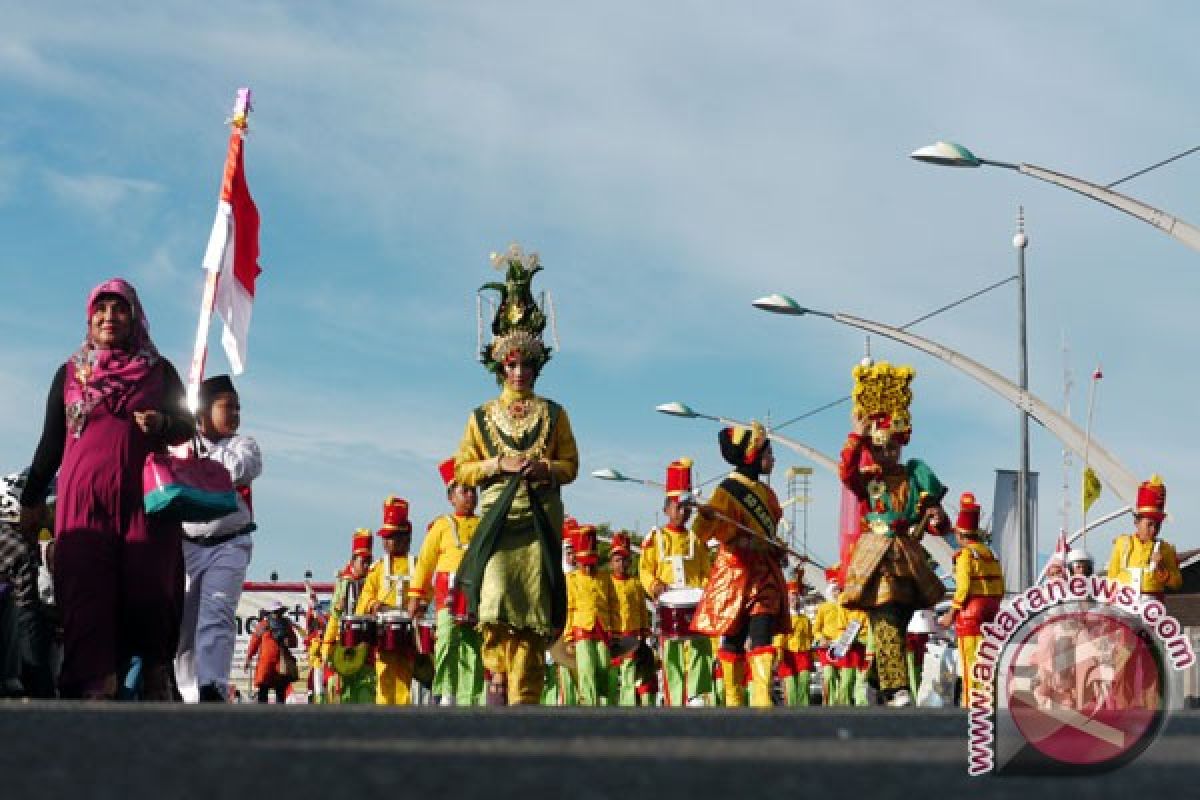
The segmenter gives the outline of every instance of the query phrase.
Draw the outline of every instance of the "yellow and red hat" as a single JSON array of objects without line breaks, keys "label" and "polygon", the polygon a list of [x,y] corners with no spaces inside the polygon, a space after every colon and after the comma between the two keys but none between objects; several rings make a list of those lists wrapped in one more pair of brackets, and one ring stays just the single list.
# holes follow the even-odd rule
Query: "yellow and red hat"
[{"label": "yellow and red hat", "polygon": [[718,439],[722,457],[732,466],[747,466],[756,464],[765,447],[769,446],[767,431],[761,423],[756,420],[748,427],[739,425],[724,428],[719,432]]},{"label": "yellow and red hat", "polygon": [[841,577],[841,569],[840,564],[835,564],[825,570],[825,578],[828,583],[840,586],[842,582]]},{"label": "yellow and red hat", "polygon": [[623,555],[628,558],[631,554],[631,544],[629,534],[623,532],[619,532],[612,535],[610,550],[610,555]]},{"label": "yellow and red hat", "polygon": [[378,533],[379,537],[390,538],[400,534],[411,534],[412,527],[408,517],[409,505],[406,500],[394,496],[390,496],[384,500],[383,511],[383,523]]},{"label": "yellow and red hat", "polygon": [[369,529],[365,528],[358,528],[353,532],[352,539],[352,555],[365,555],[369,557],[372,555],[373,545],[372,535]]},{"label": "yellow and red hat", "polygon": [[692,459],[684,457],[671,462],[667,467],[666,474],[666,496],[675,498],[692,491],[692,471],[693,463]]},{"label": "yellow and red hat", "polygon": [[598,561],[597,540],[595,525],[585,524],[580,526],[574,531],[575,553],[577,563],[583,566],[596,565]]},{"label": "yellow and red hat", "polygon": [[1166,516],[1165,510],[1166,488],[1159,475],[1155,474],[1139,485],[1137,491],[1134,513],[1135,517],[1146,517],[1160,521],[1164,520]]},{"label": "yellow and red hat", "polygon": [[569,543],[572,548],[576,546],[575,539],[575,534],[579,527],[579,524],[576,518],[570,516],[566,516],[563,521],[562,536],[565,542]]},{"label": "yellow and red hat", "polygon": [[960,499],[960,508],[954,528],[956,532],[966,535],[977,535],[979,531],[979,525],[981,508],[972,492],[964,492]]},{"label": "yellow and red hat", "polygon": [[440,463],[438,469],[442,480],[448,489],[455,485],[455,459],[452,457]]}]

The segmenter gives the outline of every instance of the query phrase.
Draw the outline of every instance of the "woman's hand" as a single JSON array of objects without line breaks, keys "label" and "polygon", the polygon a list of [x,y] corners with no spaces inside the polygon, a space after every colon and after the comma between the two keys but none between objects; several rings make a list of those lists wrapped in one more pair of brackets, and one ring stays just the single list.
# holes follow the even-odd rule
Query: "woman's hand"
[{"label": "woman's hand", "polygon": [[163,433],[167,426],[167,419],[165,415],[156,410],[146,410],[142,411],[134,411],[133,416],[135,423],[142,432],[147,435],[155,435]]},{"label": "woman's hand", "polygon": [[503,456],[498,458],[498,465],[499,471],[503,474],[516,474],[521,473],[528,467],[528,461],[524,459],[514,456]]},{"label": "woman's hand", "polygon": [[532,481],[540,482],[550,480],[549,462],[538,460],[540,461],[527,461],[522,471],[523,476]]}]

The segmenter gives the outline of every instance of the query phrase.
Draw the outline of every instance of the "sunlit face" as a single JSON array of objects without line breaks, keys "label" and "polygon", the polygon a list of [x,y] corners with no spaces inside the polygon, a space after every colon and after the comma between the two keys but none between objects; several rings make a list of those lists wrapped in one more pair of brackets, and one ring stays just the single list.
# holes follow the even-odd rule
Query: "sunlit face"
[{"label": "sunlit face", "polygon": [[113,294],[101,294],[93,305],[89,325],[90,339],[94,346],[101,349],[120,349],[128,343],[132,328],[133,315],[129,304],[123,297]]},{"label": "sunlit face", "polygon": [[1143,515],[1136,518],[1135,526],[1135,533],[1138,538],[1143,541],[1147,541],[1152,540],[1157,537],[1162,526],[1162,521],[1153,517]]},{"label": "sunlit face", "polygon": [[610,560],[612,568],[614,574],[620,577],[625,577],[628,571],[629,561],[627,557],[622,553],[610,553]]},{"label": "sunlit face", "polygon": [[215,439],[225,438],[236,434],[240,426],[240,402],[238,396],[235,392],[221,392],[206,410],[200,411],[199,418],[201,432]]},{"label": "sunlit face", "polygon": [[678,529],[684,529],[689,521],[692,511],[691,505],[681,503],[677,497],[670,497],[666,499],[664,507],[664,512],[671,527]]},{"label": "sunlit face", "polygon": [[393,534],[392,536],[383,538],[383,550],[390,556],[402,556],[408,554],[411,543],[411,532],[400,531]]},{"label": "sunlit face", "polygon": [[356,576],[360,577],[367,572],[370,562],[370,556],[362,553],[358,553],[353,556],[351,563],[351,570]]},{"label": "sunlit face", "polygon": [[474,513],[477,503],[477,490],[473,487],[462,486],[457,484],[449,490],[449,498],[455,512],[459,516],[469,516]]},{"label": "sunlit face", "polygon": [[537,375],[536,364],[532,361],[516,354],[504,361],[504,380],[507,387],[516,391],[528,391],[533,388]]}]

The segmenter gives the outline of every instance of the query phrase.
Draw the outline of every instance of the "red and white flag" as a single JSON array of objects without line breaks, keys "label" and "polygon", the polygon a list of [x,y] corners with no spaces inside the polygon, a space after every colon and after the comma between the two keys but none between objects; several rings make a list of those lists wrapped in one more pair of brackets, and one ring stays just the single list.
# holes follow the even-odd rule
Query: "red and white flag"
[{"label": "red and white flag", "polygon": [[234,375],[241,374],[245,369],[248,332],[255,293],[256,279],[262,271],[258,264],[259,248],[259,214],[246,183],[243,156],[243,130],[234,129],[230,138],[220,200],[213,228],[203,261],[203,268],[218,273],[214,308],[224,322],[222,342]]}]

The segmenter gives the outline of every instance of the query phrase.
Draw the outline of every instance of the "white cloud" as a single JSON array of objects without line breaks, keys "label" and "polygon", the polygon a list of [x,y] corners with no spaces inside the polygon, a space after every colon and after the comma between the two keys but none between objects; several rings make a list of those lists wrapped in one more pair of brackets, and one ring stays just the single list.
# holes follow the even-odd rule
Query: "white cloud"
[{"label": "white cloud", "polygon": [[43,174],[47,187],[62,203],[104,220],[113,220],[120,211],[127,210],[129,205],[160,194],[164,190],[161,184],[147,180],[99,174],[87,174],[71,175],[48,170]]}]

